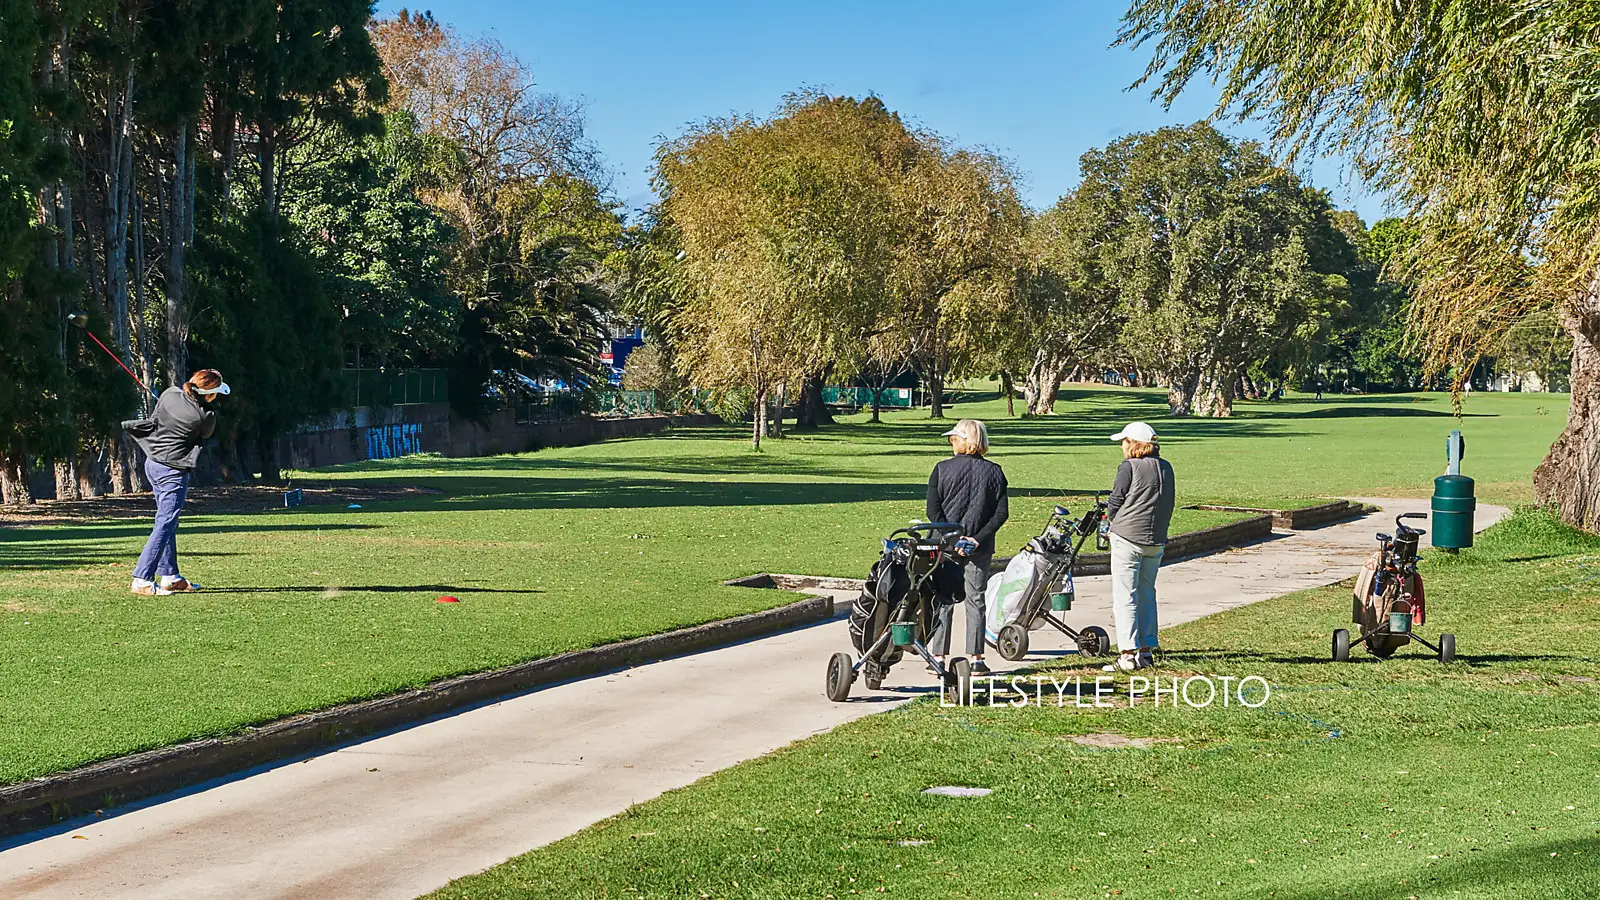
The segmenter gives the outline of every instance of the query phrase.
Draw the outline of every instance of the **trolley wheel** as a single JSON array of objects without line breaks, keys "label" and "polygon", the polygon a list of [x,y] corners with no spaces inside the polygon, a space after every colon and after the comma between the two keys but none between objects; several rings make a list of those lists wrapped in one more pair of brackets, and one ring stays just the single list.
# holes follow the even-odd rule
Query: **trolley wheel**
[{"label": "trolley wheel", "polygon": [[1448,663],[1453,661],[1456,657],[1456,642],[1455,635],[1451,633],[1441,633],[1439,643],[1439,651],[1438,658],[1441,663]]},{"label": "trolley wheel", "polygon": [[1092,625],[1080,630],[1077,642],[1078,651],[1080,656],[1093,657],[1105,656],[1110,650],[1111,642],[1108,632],[1100,626]]},{"label": "trolley wheel", "polygon": [[1027,629],[1019,624],[1013,623],[1002,627],[997,636],[997,649],[1001,657],[1009,661],[1017,661],[1022,659],[1026,656],[1029,646],[1029,635]]},{"label": "trolley wheel", "polygon": [[835,702],[843,702],[847,700],[854,677],[852,670],[853,662],[851,655],[846,652],[838,652],[831,657],[827,668],[826,691],[828,698]]},{"label": "trolley wheel", "polygon": [[945,679],[945,687],[950,701],[959,705],[971,705],[972,696],[971,679],[971,667],[967,658],[959,657],[952,660],[947,668]]},{"label": "trolley wheel", "polygon": [[1348,629],[1338,629],[1333,632],[1332,641],[1332,659],[1339,662],[1348,661],[1350,653],[1350,635]]}]

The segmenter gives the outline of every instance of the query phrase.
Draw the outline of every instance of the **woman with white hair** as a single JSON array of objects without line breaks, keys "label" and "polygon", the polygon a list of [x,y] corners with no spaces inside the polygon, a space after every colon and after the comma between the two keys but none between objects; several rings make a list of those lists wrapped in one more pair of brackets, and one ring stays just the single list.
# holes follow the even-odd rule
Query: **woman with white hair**
[{"label": "woman with white hair", "polygon": [[[957,546],[961,554],[955,561],[961,568],[966,615],[966,647],[973,674],[987,674],[990,670],[983,661],[985,645],[985,590],[990,565],[995,549],[995,534],[1008,518],[1007,481],[1000,466],[984,458],[989,450],[989,439],[983,422],[965,418],[943,435],[948,439],[954,455],[935,465],[928,484],[926,514],[930,522],[948,522],[962,525],[964,533]],[[949,602],[940,605],[938,625],[930,641],[932,651],[941,664],[949,651],[955,603]]]},{"label": "woman with white hair", "polygon": [[1155,582],[1164,551],[1175,502],[1174,474],[1171,465],[1160,457],[1156,431],[1145,422],[1132,422],[1110,439],[1121,442],[1124,457],[1116,474],[1107,509],[1111,544],[1112,608],[1119,649],[1118,660],[1104,668],[1104,672],[1129,671],[1154,665],[1153,652],[1159,648]]}]

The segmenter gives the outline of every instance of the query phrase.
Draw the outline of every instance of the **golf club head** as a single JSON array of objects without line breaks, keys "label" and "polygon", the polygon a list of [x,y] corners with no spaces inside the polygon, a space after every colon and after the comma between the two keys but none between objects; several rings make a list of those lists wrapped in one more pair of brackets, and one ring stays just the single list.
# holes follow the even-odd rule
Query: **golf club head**
[{"label": "golf club head", "polygon": [[81,328],[86,328],[89,320],[88,313],[81,311],[73,311],[67,317],[69,322],[74,325]]}]

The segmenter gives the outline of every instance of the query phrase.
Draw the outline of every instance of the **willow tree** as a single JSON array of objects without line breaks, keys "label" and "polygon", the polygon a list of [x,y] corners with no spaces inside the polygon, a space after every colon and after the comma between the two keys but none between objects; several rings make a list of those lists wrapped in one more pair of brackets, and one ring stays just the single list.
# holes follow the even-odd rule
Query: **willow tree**
[{"label": "willow tree", "polygon": [[1016,314],[1023,261],[1024,210],[1015,190],[1015,175],[1005,162],[992,154],[949,147],[936,135],[920,133],[916,163],[905,171],[895,185],[895,212],[900,237],[890,284],[896,306],[890,322],[902,331],[919,368],[929,383],[933,418],[943,417],[943,387],[948,376],[970,373],[988,351],[994,324]]},{"label": "willow tree", "polygon": [[769,399],[840,362],[858,357],[858,347],[880,318],[898,237],[894,199],[896,179],[915,160],[917,145],[898,118],[877,100],[802,95],[790,97],[774,116],[763,121],[743,118],[710,121],[659,149],[654,181],[661,198],[660,215],[673,224],[681,251],[680,296],[673,315],[678,363],[701,388],[748,388],[756,402],[751,444],[759,449]]},{"label": "willow tree", "polygon": [[1524,317],[1554,309],[1573,340],[1570,407],[1566,427],[1534,474],[1535,491],[1570,523],[1593,531],[1600,523],[1600,198],[1592,175],[1600,161],[1600,6],[1585,0],[1498,0],[1421,4],[1360,0],[1135,0],[1125,17],[1122,42],[1154,47],[1146,78],[1158,97],[1170,102],[1196,77],[1215,80],[1221,88],[1218,112],[1267,119],[1280,143],[1294,151],[1336,150],[1353,159],[1363,177],[1406,201],[1422,233],[1408,260],[1416,291],[1411,324],[1431,372],[1450,372],[1458,388],[1478,357],[1495,351]]}]

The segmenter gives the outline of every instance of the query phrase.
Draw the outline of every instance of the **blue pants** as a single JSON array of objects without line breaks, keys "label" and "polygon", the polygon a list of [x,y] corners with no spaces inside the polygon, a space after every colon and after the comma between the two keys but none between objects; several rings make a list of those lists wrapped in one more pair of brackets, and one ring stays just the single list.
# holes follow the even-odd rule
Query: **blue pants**
[{"label": "blue pants", "polygon": [[147,458],[143,468],[153,490],[157,507],[154,526],[133,573],[133,578],[153,582],[158,576],[177,576],[179,572],[177,561],[176,538],[179,517],[185,501],[191,473],[170,467]]},{"label": "blue pants", "polygon": [[1165,547],[1161,545],[1141,546],[1114,533],[1110,537],[1111,544],[1110,563],[1112,582],[1112,609],[1119,651],[1130,653],[1140,649],[1155,649],[1159,647],[1155,583]]}]

